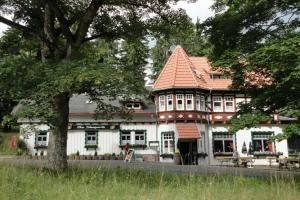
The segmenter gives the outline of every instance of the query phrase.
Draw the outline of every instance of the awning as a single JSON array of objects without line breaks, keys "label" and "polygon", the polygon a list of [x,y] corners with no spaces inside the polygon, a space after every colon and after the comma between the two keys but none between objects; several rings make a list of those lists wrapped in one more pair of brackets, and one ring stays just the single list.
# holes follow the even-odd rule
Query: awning
[{"label": "awning", "polygon": [[179,123],[181,124],[176,124],[177,132],[178,130],[179,139],[196,139],[200,138],[200,134],[196,124],[194,123]]}]

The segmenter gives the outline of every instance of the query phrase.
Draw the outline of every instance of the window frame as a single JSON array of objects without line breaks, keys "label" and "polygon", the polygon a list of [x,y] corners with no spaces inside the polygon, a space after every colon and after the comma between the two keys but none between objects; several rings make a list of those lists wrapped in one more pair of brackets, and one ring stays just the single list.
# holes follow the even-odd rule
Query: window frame
[{"label": "window frame", "polygon": [[[185,96],[185,100],[186,110],[194,110],[194,98],[193,100],[194,96],[193,94],[186,94]],[[188,101],[191,101],[191,104],[188,104]],[[192,107],[189,107],[190,106]]]},{"label": "window frame", "polygon": [[200,111],[206,111],[205,104],[205,96],[201,95],[200,96]]},{"label": "window frame", "polygon": [[[35,146],[48,146],[48,132],[46,131],[40,131],[39,133],[35,135]],[[41,138],[41,140],[38,139]]]},{"label": "window frame", "polygon": [[[134,130],[134,144],[137,145],[146,145],[146,131],[144,130]],[[139,137],[138,141],[141,141],[143,142],[137,142],[137,137]],[[144,138],[141,140],[140,139],[141,136]]]},{"label": "window frame", "polygon": [[[225,112],[235,112],[235,108],[234,101],[235,103],[234,97],[235,96],[224,96],[224,102]],[[232,102],[232,110],[228,110],[227,104],[225,104],[229,102]],[[228,98],[232,98],[232,100],[228,100]]]},{"label": "window frame", "polygon": [[[92,146],[96,145],[94,146],[98,145],[98,130],[85,130],[85,145],[88,146]],[[89,137],[93,138],[95,139],[89,139]],[[93,133],[93,135],[90,134]]]},{"label": "window frame", "polygon": [[[120,130],[120,145],[122,146],[127,144],[127,143],[131,145],[147,145],[147,130]],[[123,136],[127,138],[124,141]],[[139,139],[137,141],[136,137],[139,137]],[[136,142],[138,141],[143,141],[144,142]],[[143,139],[141,140],[140,137],[142,137]]]},{"label": "window frame", "polygon": [[[175,152],[175,133],[172,131],[168,132],[162,132],[161,135],[161,149],[163,154],[174,154]],[[167,142],[167,147],[165,147],[165,142]],[[167,136],[169,137],[164,137]]]},{"label": "window frame", "polygon": [[[274,134],[274,132],[270,131],[266,132],[260,131],[253,131],[252,130],[251,135],[252,140],[251,140],[253,147],[253,151],[256,152],[263,152],[261,153],[267,152],[275,152],[275,143],[273,142],[271,142],[271,151],[270,150],[266,150],[264,145],[264,141],[270,141],[271,138]],[[260,141],[261,150],[259,150],[257,151],[254,144],[256,143],[253,141]]]},{"label": "window frame", "polygon": [[[233,154],[233,153],[235,150],[235,144],[234,135],[227,132],[212,132],[213,151],[213,154],[221,153],[224,154]],[[222,151],[216,151],[215,146],[215,141],[221,141],[222,143]],[[226,147],[225,143],[228,142],[228,141],[232,143],[232,151],[226,151]],[[217,136],[219,137],[216,137]]]},{"label": "window frame", "polygon": [[[120,145],[125,145],[128,144],[126,143],[131,144],[131,132],[133,131],[129,130],[120,130]],[[126,138],[127,139],[123,140],[123,136],[125,136],[126,134]],[[128,138],[129,136],[129,140]]]},{"label": "window frame", "polygon": [[[166,109],[166,103],[165,99],[166,101],[165,95],[160,95],[159,98],[159,111],[165,111]],[[163,104],[164,105],[161,104],[162,102]]]},{"label": "window frame", "polygon": [[[171,111],[174,110],[173,97],[172,93],[171,95],[167,95],[167,111]],[[169,101],[171,101],[171,103],[169,106]]]},{"label": "window frame", "polygon": [[[223,100],[222,96],[212,96],[213,111],[214,112],[223,112]],[[216,110],[215,105],[216,102],[220,103],[220,110]],[[220,98],[220,100],[216,101],[215,98]]]},{"label": "window frame", "polygon": [[[176,94],[176,110],[180,110],[184,110],[184,95],[182,94]],[[178,104],[179,105],[178,101],[181,100],[182,102],[181,106],[182,104],[182,108],[179,109],[179,108]],[[181,97],[183,98],[178,98]]]}]

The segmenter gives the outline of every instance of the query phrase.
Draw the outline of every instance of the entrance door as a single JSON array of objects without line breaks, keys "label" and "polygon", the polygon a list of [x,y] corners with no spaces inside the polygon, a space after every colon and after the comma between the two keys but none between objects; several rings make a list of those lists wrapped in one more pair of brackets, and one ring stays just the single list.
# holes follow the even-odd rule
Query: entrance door
[{"label": "entrance door", "polygon": [[179,140],[178,143],[179,148],[181,156],[181,162],[184,162],[181,164],[188,165],[196,165],[198,164],[197,153],[197,141],[196,139],[194,140],[189,140],[187,141],[183,140]]}]

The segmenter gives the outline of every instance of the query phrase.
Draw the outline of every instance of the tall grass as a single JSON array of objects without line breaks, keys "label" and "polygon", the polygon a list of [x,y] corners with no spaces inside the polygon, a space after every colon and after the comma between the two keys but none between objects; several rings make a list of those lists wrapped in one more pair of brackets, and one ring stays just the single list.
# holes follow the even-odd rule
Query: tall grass
[{"label": "tall grass", "polygon": [[45,170],[26,167],[15,167],[7,165],[0,165],[0,199],[4,200],[8,199],[41,200],[51,199],[60,200],[119,199],[170,199],[174,200],[179,199],[199,199],[212,200],[210,199],[223,200],[229,199],[248,200],[254,199],[265,200],[263,199],[271,200],[295,200],[300,198],[300,187],[299,182],[292,179],[282,179],[274,177],[268,178],[257,178],[235,177],[213,176],[176,175],[153,172],[136,171],[132,171],[121,169],[106,169],[102,168],[90,170],[84,169],[71,169],[67,172],[58,175],[52,172]]}]

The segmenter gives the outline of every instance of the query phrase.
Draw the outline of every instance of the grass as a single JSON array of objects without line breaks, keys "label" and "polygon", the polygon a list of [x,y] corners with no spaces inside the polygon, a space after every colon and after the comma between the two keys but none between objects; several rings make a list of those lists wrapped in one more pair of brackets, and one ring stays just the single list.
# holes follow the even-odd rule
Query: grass
[{"label": "grass", "polygon": [[16,155],[17,151],[18,150],[10,148],[9,143],[12,136],[15,135],[18,137],[18,133],[16,132],[12,132],[6,133],[0,132],[0,134],[1,134],[3,138],[3,142],[0,145],[0,155]]},{"label": "grass", "polygon": [[174,200],[179,199],[197,199],[210,200],[214,199],[247,200],[256,199],[265,200],[284,200],[294,200],[299,198],[300,194],[300,187],[299,182],[293,179],[282,179],[274,177],[266,178],[258,178],[236,177],[214,176],[173,175],[154,172],[132,171],[121,169],[95,169],[91,170],[75,169],[70,169],[69,171],[59,175],[53,173],[46,170],[30,168],[31,167],[17,167],[6,165],[0,165],[0,200],[10,199],[33,200],[45,200],[47,199],[68,200],[111,199],[142,199],[170,199]]}]

